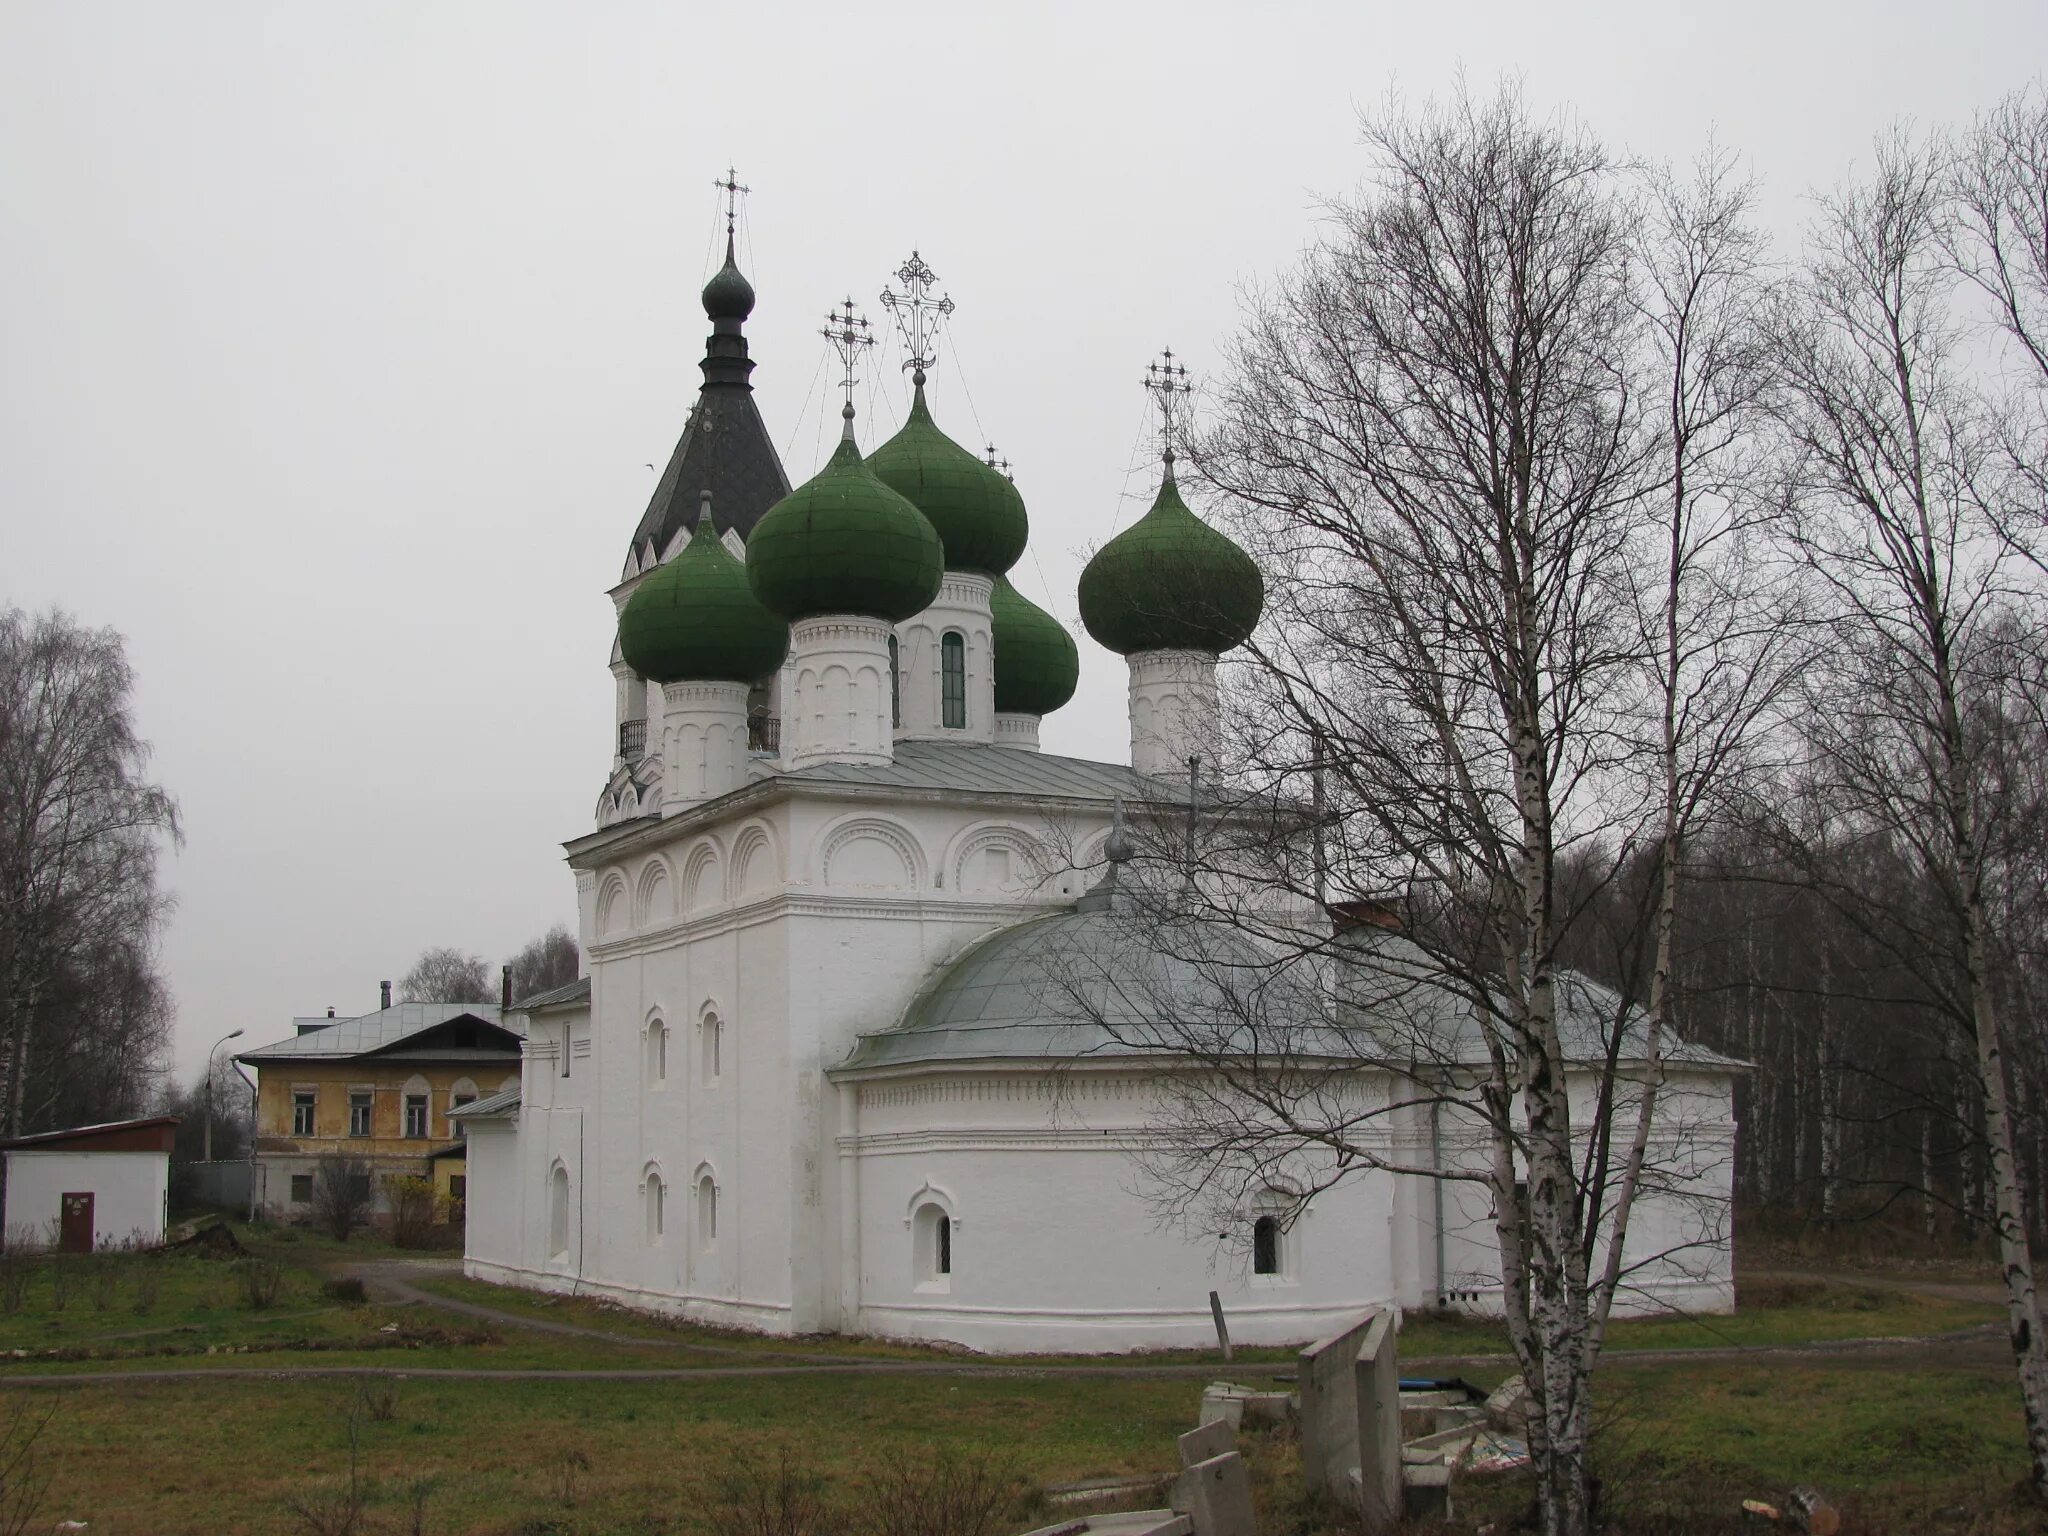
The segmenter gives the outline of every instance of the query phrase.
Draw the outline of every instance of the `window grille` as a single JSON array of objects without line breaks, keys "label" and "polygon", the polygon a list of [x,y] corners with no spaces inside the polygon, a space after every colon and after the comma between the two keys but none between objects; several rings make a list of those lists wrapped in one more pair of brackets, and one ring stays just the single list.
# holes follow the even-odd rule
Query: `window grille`
[{"label": "window grille", "polygon": [[948,632],[942,638],[942,723],[945,728],[954,729],[966,728],[967,720],[964,656],[964,637],[957,632]]},{"label": "window grille", "polygon": [[629,762],[636,761],[645,754],[646,724],[644,719],[622,721],[619,727],[619,755]]}]

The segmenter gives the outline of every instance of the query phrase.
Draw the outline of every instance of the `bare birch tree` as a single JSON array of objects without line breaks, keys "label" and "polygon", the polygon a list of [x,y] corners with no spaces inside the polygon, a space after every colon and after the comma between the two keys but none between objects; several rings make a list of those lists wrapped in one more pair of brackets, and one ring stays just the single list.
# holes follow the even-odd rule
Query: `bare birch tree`
[{"label": "bare birch tree", "polygon": [[[1870,176],[1825,200],[1811,233],[1800,295],[1803,315],[1784,343],[1798,449],[1799,535],[1808,565],[1831,606],[1831,665],[1816,674],[1804,724],[1820,781],[1848,830],[1879,832],[1913,867],[1926,905],[1891,947],[1915,965],[1937,1011],[1973,1042],[1999,1250],[2036,1488],[2048,1497],[2048,1361],[2015,1153],[2008,1067],[2010,938],[1996,923],[2002,885],[1999,758],[2008,723],[2038,710],[2040,601],[1997,516],[2005,490],[1996,427],[1971,377],[1955,306],[1950,205],[1943,158],[1927,144],[1897,132],[1879,142]],[[1849,899],[1843,910],[1868,916],[1875,908]]]},{"label": "bare birch tree", "polygon": [[[1630,568],[1644,536],[1644,500],[1665,473],[1635,267],[1627,180],[1598,143],[1568,124],[1534,122],[1512,90],[1407,114],[1390,109],[1365,125],[1379,177],[1359,198],[1330,209],[1328,236],[1250,316],[1221,395],[1221,423],[1197,457],[1206,480],[1230,500],[1266,568],[1273,607],[1239,679],[1238,774],[1290,802],[1320,804],[1314,859],[1295,864],[1295,888],[1370,896],[1401,932],[1383,943],[1367,921],[1339,937],[1306,921],[1289,934],[1274,909],[1211,911],[1254,932],[1262,949],[1329,955],[1339,975],[1335,1023],[1321,1053],[1410,1063],[1389,1101],[1362,1101],[1274,1022],[1330,993],[1304,979],[1229,988],[1245,1000],[1210,1059],[1231,1099],[1256,1103],[1260,1134],[1315,1141],[1337,1161],[1415,1171],[1421,1160],[1372,1149],[1366,1123],[1409,1106],[1454,1105],[1480,1127],[1476,1163],[1455,1172],[1489,1192],[1508,1332],[1539,1407],[1531,1423],[1544,1529],[1562,1536],[1589,1528],[1590,1376],[1604,1316],[1627,1271],[1592,1270],[1603,1244],[1625,1245],[1631,1191],[1609,1140],[1660,1076],[1654,1044],[1622,1001],[1559,976],[1560,861],[1580,849],[1614,860],[1648,805],[1632,730],[1641,717],[1648,655]],[[1242,810],[1188,841],[1192,858],[1238,865],[1288,841],[1272,832],[1232,844]],[[1197,877],[1181,887],[1219,909],[1229,880]],[[1602,1085],[1575,1105],[1574,1083]]]},{"label": "bare birch tree", "polygon": [[161,843],[179,834],[175,802],[147,777],[148,748],[133,729],[130,671],[119,634],[82,628],[57,611],[33,617],[9,609],[0,615],[0,1070],[5,1073],[0,1130],[18,1135],[60,1104],[118,1113],[133,1107],[149,1083],[168,1025],[168,1004],[154,970],[154,941],[169,904],[155,881]]}]

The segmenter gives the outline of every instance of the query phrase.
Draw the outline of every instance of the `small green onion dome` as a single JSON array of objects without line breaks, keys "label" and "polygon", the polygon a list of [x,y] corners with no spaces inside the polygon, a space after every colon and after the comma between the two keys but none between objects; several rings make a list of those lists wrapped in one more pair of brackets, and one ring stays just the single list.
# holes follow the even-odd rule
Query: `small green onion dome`
[{"label": "small green onion dome", "polygon": [[1045,715],[1070,702],[1078,683],[1078,651],[1074,639],[1057,619],[1027,599],[1004,576],[997,576],[991,598],[994,678],[994,707],[998,712]]},{"label": "small green onion dome", "polygon": [[868,466],[879,479],[917,506],[941,536],[947,569],[1001,576],[1022,555],[1028,536],[1028,517],[1022,498],[1008,478],[938,430],[927,406],[920,372],[909,417],[902,429],[868,458]]},{"label": "small green onion dome", "polygon": [[925,609],[937,595],[944,575],[944,549],[936,532],[918,508],[870,474],[851,438],[851,407],[847,408],[848,433],[822,471],[771,508],[748,535],[747,570],[754,592],[769,609],[789,620],[828,614],[860,614],[899,623]]},{"label": "small green onion dome", "polygon": [[725,319],[743,321],[748,317],[756,301],[755,290],[737,267],[732,238],[729,234],[725,263],[702,290],[701,299],[708,318],[714,321]]},{"label": "small green onion dome", "polygon": [[1154,650],[1193,650],[1219,655],[1243,643],[1255,628],[1263,608],[1263,578],[1251,558],[1224,535],[1205,524],[1186,506],[1176,488],[1170,454],[1158,496],[1146,516],[1102,547],[1081,574],[1078,595],[1081,617],[1090,634],[1109,650],[1127,655]]},{"label": "small green onion dome", "polygon": [[716,681],[752,683],[773,674],[785,657],[789,642],[788,624],[767,609],[754,594],[744,565],[730,553],[716,531],[706,494],[691,539],[676,556],[647,576],[634,592],[619,620],[619,645],[624,660],[637,674],[657,682]]}]

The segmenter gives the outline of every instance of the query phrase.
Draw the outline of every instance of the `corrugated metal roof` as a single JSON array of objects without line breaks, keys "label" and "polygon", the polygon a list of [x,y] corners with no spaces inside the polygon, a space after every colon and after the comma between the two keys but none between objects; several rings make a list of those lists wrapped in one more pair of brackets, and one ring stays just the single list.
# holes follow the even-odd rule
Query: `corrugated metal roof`
[{"label": "corrugated metal roof", "polygon": [[471,1017],[523,1037],[523,1026],[515,1020],[501,1019],[497,1004],[412,1002],[399,1004],[355,1018],[327,1021],[321,1028],[251,1051],[237,1054],[236,1060],[248,1063],[294,1059],[346,1058],[388,1049],[431,1028],[462,1017]]},{"label": "corrugated metal roof", "polygon": [[521,1104],[522,1090],[517,1087],[490,1095],[447,1111],[447,1118],[454,1119],[476,1118],[493,1115],[518,1108]]}]

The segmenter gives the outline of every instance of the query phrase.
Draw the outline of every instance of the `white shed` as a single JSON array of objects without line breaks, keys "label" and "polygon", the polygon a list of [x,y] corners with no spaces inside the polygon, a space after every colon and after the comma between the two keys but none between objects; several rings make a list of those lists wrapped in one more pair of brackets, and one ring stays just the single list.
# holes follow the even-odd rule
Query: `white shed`
[{"label": "white shed", "polygon": [[125,1245],[156,1246],[163,1242],[167,1215],[170,1155],[178,1116],[161,1116],[73,1128],[0,1141],[0,1154],[5,1160],[5,1202],[0,1221],[8,1246],[55,1246],[72,1253]]}]

